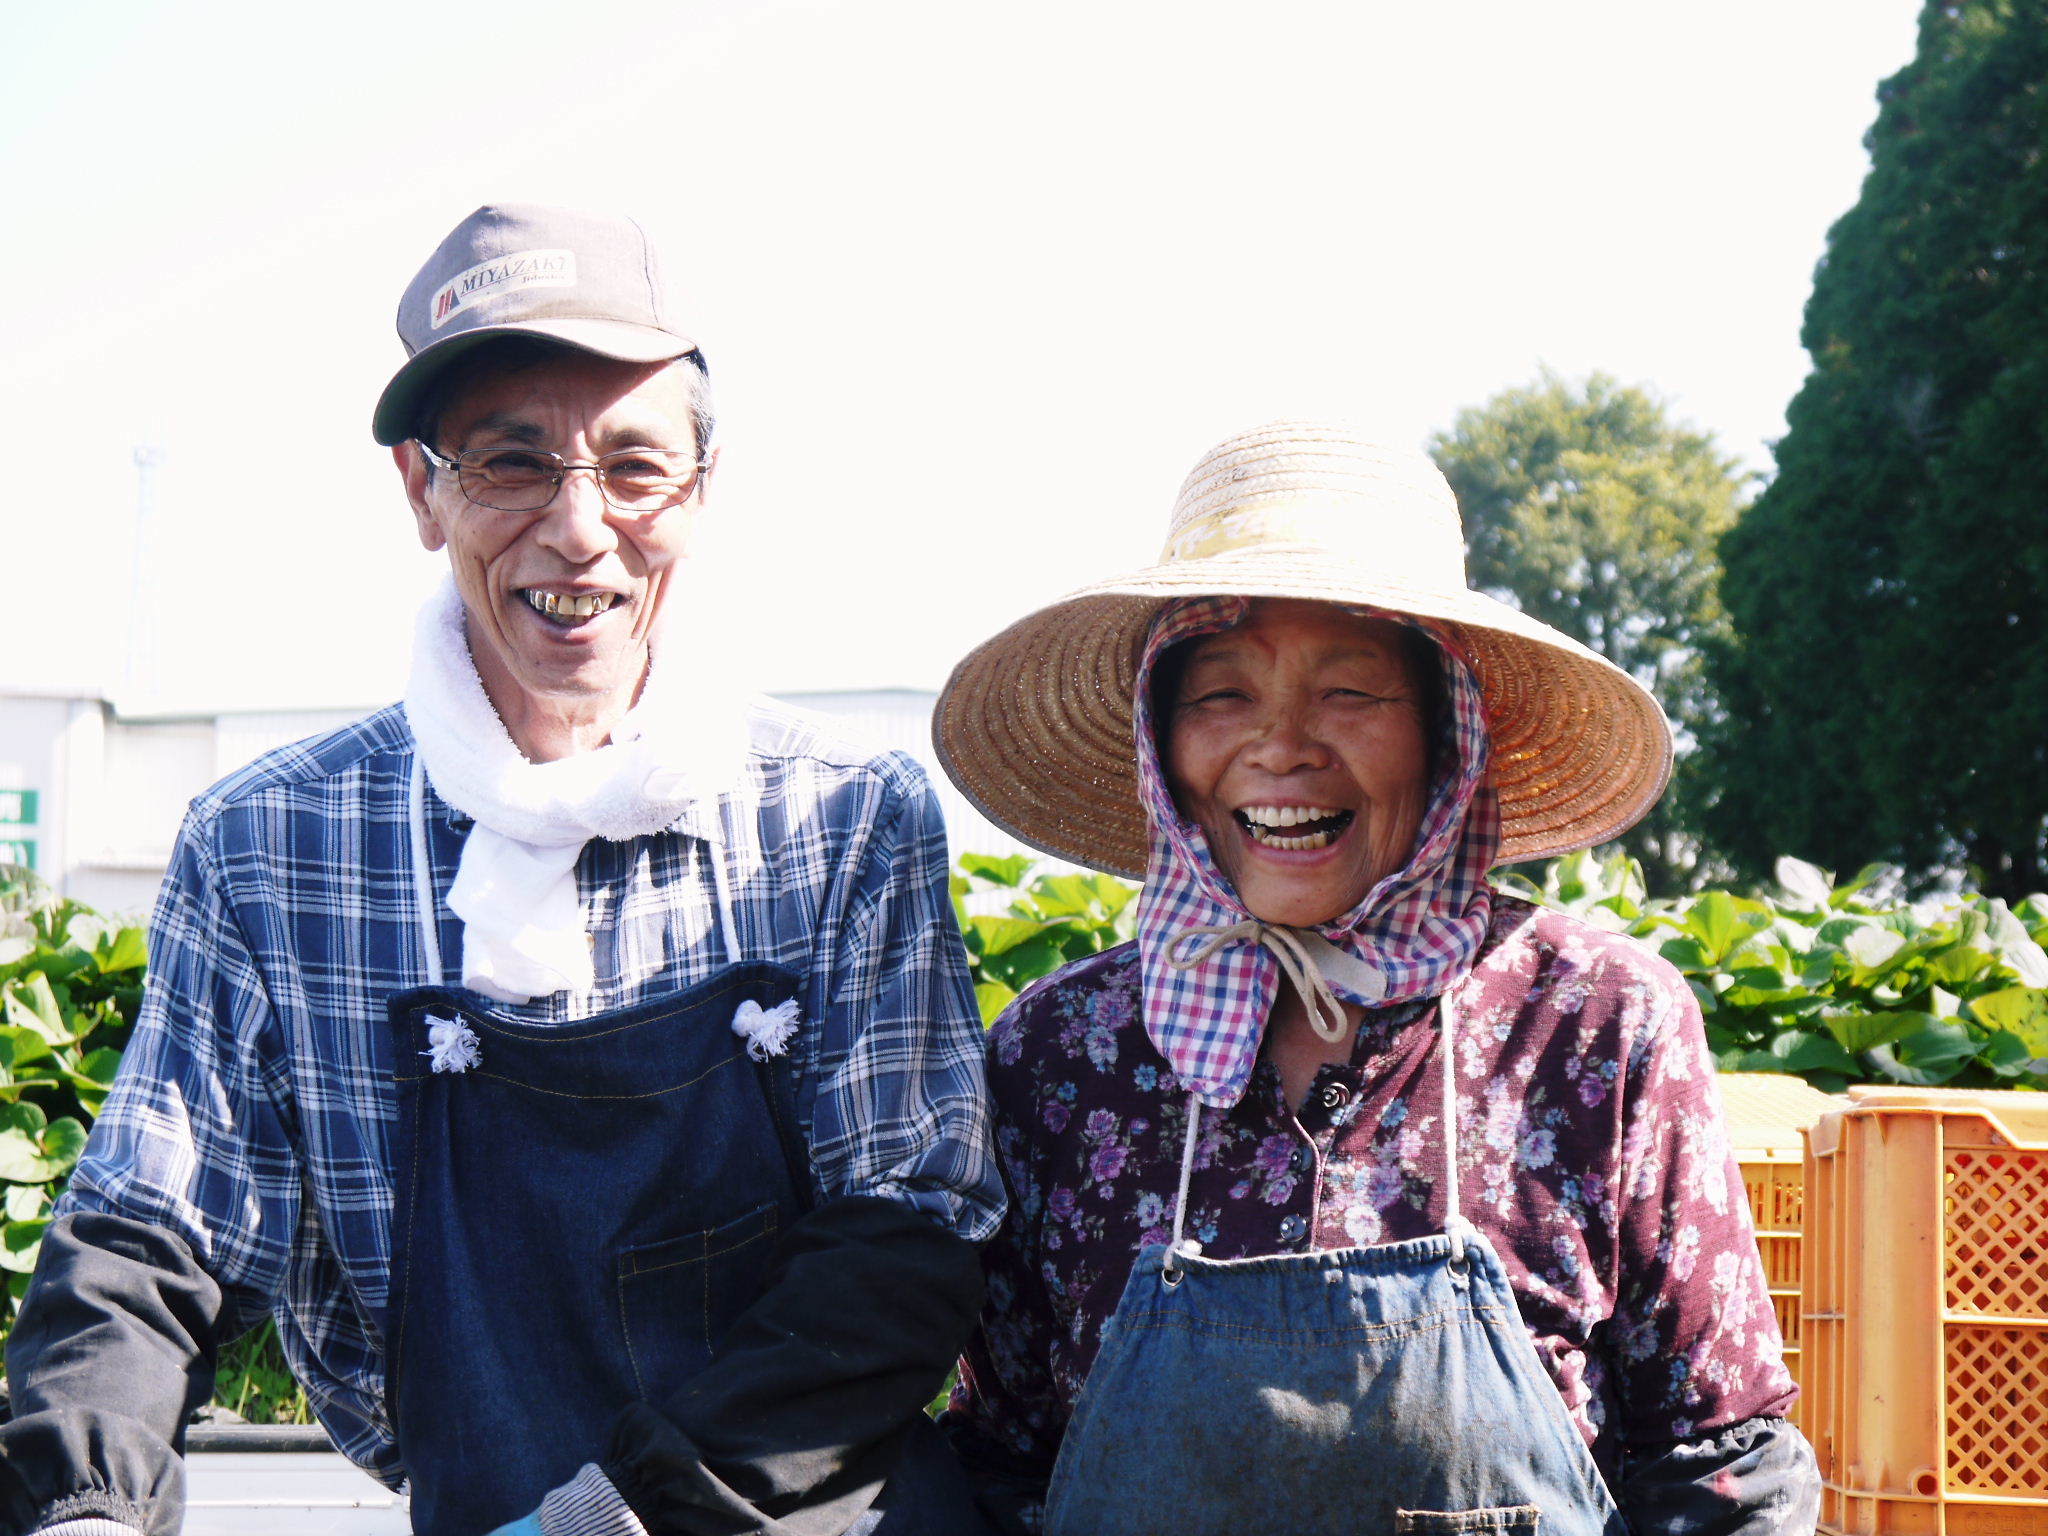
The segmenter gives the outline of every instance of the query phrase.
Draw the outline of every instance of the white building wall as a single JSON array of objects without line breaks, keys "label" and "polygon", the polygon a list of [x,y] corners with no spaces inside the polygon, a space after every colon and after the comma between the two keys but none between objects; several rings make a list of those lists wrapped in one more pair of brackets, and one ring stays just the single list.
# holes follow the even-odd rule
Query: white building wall
[{"label": "white building wall", "polygon": [[[64,797],[57,792],[74,702],[68,698],[35,696],[0,700],[0,791],[5,791],[4,821],[0,821],[0,861],[28,863],[44,873],[61,867],[65,854]],[[36,810],[30,816],[28,794],[33,794]]]},{"label": "white building wall", "polygon": [[[33,845],[31,866],[62,893],[109,912],[141,914],[151,906],[187,801],[214,779],[215,728],[210,718],[151,721],[121,720],[98,697],[55,698],[0,693],[0,786],[37,791],[38,825],[20,831]],[[0,843],[14,842],[13,829],[0,829]]]},{"label": "white building wall", "polygon": [[228,714],[215,718],[213,783],[275,748],[334,731],[373,711],[367,708]]},{"label": "white building wall", "polygon": [[136,722],[109,717],[104,724],[98,806],[93,821],[94,838],[77,849],[80,860],[122,869],[163,868],[190,799],[216,778],[215,721],[206,719]]}]

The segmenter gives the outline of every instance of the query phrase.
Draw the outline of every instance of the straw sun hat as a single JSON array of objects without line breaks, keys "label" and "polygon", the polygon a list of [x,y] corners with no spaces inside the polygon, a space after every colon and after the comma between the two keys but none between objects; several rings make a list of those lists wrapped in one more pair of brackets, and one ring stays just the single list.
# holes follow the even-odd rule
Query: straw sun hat
[{"label": "straw sun hat", "polygon": [[1670,730],[1655,699],[1628,674],[1558,631],[1466,585],[1459,511],[1448,485],[1427,456],[1375,444],[1342,424],[1281,421],[1229,438],[1203,457],[1181,487],[1158,564],[1092,584],[1010,625],[959,662],[935,706],[934,745],[952,781],[989,819],[1033,847],[1077,863],[1142,879],[1149,837],[1138,795],[1132,721],[1136,664],[1153,617],[1173,598],[1220,594],[1320,600],[1439,620],[1475,668],[1489,724],[1503,836],[1500,863],[1544,857],[1606,841],[1635,823],[1662,793],[1673,760]]}]

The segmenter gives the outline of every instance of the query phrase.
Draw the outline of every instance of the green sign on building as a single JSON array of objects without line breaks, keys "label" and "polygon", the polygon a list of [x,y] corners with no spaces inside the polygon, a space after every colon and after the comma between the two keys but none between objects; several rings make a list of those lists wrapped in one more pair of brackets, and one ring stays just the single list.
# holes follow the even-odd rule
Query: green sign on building
[{"label": "green sign on building", "polygon": [[34,825],[38,819],[38,791],[31,789],[0,789],[0,825],[15,826]]},{"label": "green sign on building", "polygon": [[36,853],[37,847],[35,839],[20,838],[6,839],[0,837],[0,865],[15,864],[34,870],[37,866]]}]

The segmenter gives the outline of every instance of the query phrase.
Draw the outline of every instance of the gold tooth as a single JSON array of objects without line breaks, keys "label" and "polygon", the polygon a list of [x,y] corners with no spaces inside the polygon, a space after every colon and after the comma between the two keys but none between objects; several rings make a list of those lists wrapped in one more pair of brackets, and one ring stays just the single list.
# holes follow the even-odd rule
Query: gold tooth
[{"label": "gold tooth", "polygon": [[550,616],[565,616],[579,618],[593,617],[609,610],[615,598],[614,594],[597,593],[585,594],[559,594],[530,588],[529,603],[539,611]]}]

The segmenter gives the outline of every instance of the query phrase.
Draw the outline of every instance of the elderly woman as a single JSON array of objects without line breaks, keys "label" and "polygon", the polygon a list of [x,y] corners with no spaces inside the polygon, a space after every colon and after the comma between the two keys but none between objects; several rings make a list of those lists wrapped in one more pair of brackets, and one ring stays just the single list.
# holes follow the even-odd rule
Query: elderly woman
[{"label": "elderly woman", "polygon": [[1546,626],[1466,588],[1456,503],[1426,458],[1374,447],[1342,428],[1282,422],[1224,442],[1187,479],[1159,565],[1082,592],[1009,628],[960,663],[938,707],[937,744],[957,785],[999,824],[1050,853],[1145,879],[1134,942],[1069,966],[1022,995],[991,1032],[990,1067],[1012,1215],[987,1257],[988,1301],[948,1418],[957,1443],[1005,1527],[1064,1536],[1221,1532],[1810,1534],[1819,1490],[1809,1448],[1782,1417],[1794,1399],[1694,1000],[1672,969],[1632,942],[1490,888],[1493,865],[1592,845],[1622,832],[1655,800],[1668,774],[1671,740],[1658,707],[1632,679]]}]

